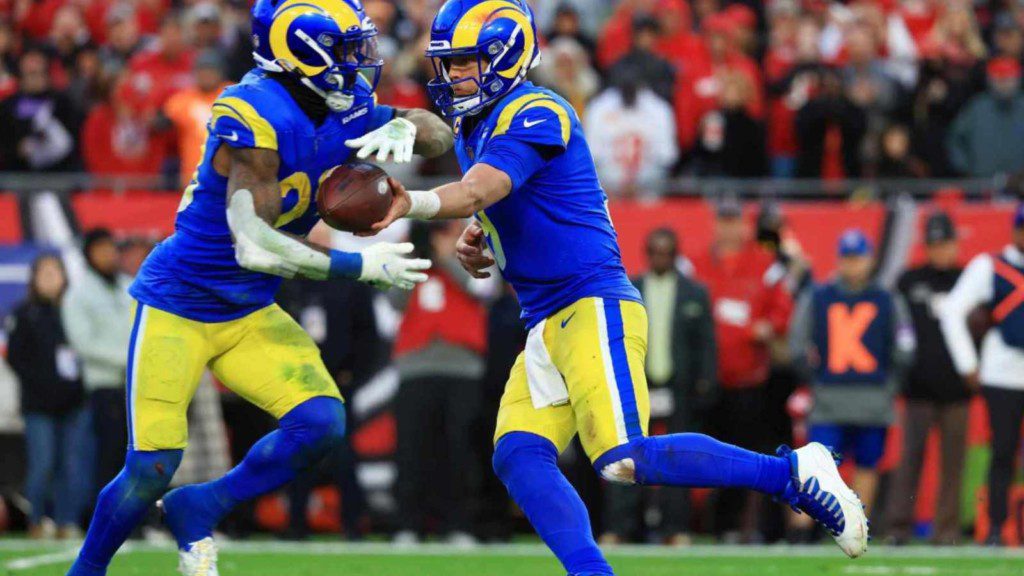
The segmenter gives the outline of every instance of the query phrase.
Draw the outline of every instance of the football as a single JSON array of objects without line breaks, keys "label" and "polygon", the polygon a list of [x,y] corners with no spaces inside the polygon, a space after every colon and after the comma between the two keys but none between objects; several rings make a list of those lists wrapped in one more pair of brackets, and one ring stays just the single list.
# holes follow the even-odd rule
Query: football
[{"label": "football", "polygon": [[353,232],[369,231],[372,224],[381,220],[387,213],[391,205],[392,197],[387,173],[376,165],[364,162],[351,162],[334,167],[322,178],[317,191],[317,207],[320,217],[331,227],[338,230]]}]

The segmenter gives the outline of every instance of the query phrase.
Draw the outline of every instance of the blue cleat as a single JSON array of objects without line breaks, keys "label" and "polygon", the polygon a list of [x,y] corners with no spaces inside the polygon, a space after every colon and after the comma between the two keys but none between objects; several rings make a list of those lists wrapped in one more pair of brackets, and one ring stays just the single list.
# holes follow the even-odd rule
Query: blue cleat
[{"label": "blue cleat", "polygon": [[843,481],[838,471],[836,459],[829,449],[820,443],[812,443],[794,451],[787,446],[780,447],[777,452],[778,456],[790,458],[792,474],[792,482],[780,499],[790,505],[795,511],[807,514],[826,529],[834,538],[842,550],[851,558],[859,557],[866,552],[869,538],[869,527],[863,505],[857,496]]}]

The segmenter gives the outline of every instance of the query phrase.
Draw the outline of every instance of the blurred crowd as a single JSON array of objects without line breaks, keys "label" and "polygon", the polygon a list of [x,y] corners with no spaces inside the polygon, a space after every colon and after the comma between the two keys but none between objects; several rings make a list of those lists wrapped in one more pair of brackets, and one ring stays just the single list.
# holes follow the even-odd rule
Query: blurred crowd
[{"label": "blurred crowd", "polygon": [[[1022,171],[1024,100],[1020,84],[1024,45],[1024,8],[1010,0],[770,0],[532,0],[544,44],[543,62],[532,78],[564,95],[579,113],[610,194],[657,193],[671,175],[738,177],[888,178],[1017,175]],[[163,175],[169,185],[187,181],[196,165],[211,102],[227,82],[238,81],[251,66],[248,3],[244,0],[3,0],[0,7],[0,117],[10,133],[0,147],[0,171],[86,171],[96,174]],[[387,65],[378,93],[381,102],[406,107],[430,107],[422,86],[432,73],[422,53],[438,0],[365,0],[364,6],[381,31],[380,43]],[[452,171],[451,162],[424,170]]]},{"label": "blurred crowd", "polygon": [[[835,268],[816,283],[778,205],[763,203],[756,219],[746,218],[740,201],[726,197],[716,205],[710,246],[686,252],[673,229],[656,228],[645,238],[646,267],[635,279],[650,319],[645,370],[650,387],[651,433],[704,432],[749,449],[770,452],[779,444],[825,443],[849,461],[846,471],[881,533],[896,545],[926,534],[938,544],[961,544],[971,532],[993,545],[1019,542],[1010,526],[1021,521],[1012,482],[1018,470],[1024,402],[1024,203],[1006,225],[1012,242],[994,253],[960,254],[960,233],[947,212],[929,212],[921,230],[923,262],[903,271],[891,288],[876,279],[882,248],[856,227],[838,237]],[[526,340],[514,294],[498,279],[472,279],[453,256],[462,221],[417,224],[409,233],[420,254],[434,259],[429,280],[407,293],[382,293],[352,280],[290,280],[283,285],[277,300],[319,344],[325,363],[348,401],[351,440],[288,488],[276,520],[250,506],[231,516],[226,529],[241,536],[258,526],[300,540],[314,530],[341,530],[348,539],[361,539],[368,531],[392,533],[395,543],[410,544],[432,536],[460,545],[511,537],[521,519],[490,469],[491,437],[507,374]],[[28,296],[6,320],[7,361],[18,381],[23,436],[0,436],[9,477],[0,483],[0,497],[10,481],[25,498],[26,525],[32,537],[77,536],[98,488],[119,471],[126,445],[125,380],[132,302],[125,287],[152,245],[140,241],[116,242],[110,232],[99,228],[84,235],[85,270],[70,283],[60,256],[43,252],[32,265]],[[617,486],[598,481],[577,445],[563,454],[561,464],[585,497],[604,543],[639,542],[688,545],[695,534],[711,534],[728,543],[811,542],[820,536],[809,523],[763,497],[729,489],[714,492]],[[226,471],[275,422],[206,377],[189,409],[189,447],[174,484],[207,480]],[[976,499],[962,490],[967,469],[969,406],[979,391],[987,410],[987,496],[973,521],[960,515],[964,504]],[[934,515],[922,526],[917,505],[928,439],[937,435],[939,460]],[[392,480],[382,483],[359,466],[384,462]],[[325,504],[323,485],[334,485],[342,503]],[[159,521],[152,518],[142,535],[160,539]],[[897,457],[883,470],[883,456],[893,451]]]}]

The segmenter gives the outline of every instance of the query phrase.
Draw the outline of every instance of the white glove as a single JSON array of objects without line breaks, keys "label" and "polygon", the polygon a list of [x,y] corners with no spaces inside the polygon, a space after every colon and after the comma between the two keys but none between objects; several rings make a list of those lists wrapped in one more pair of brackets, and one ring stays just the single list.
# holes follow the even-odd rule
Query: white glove
[{"label": "white glove", "polygon": [[427,280],[428,276],[421,271],[431,268],[431,261],[426,259],[405,258],[405,255],[410,254],[414,248],[412,243],[390,243],[385,242],[372,245],[360,251],[363,260],[362,271],[358,279],[383,288],[396,287],[406,290],[410,290],[417,284]]},{"label": "white glove", "polygon": [[417,128],[415,124],[404,118],[394,118],[383,126],[358,138],[344,141],[347,147],[359,149],[356,155],[360,159],[366,159],[376,150],[376,158],[377,163],[385,161],[390,152],[394,161],[400,163],[409,162],[412,158]]}]

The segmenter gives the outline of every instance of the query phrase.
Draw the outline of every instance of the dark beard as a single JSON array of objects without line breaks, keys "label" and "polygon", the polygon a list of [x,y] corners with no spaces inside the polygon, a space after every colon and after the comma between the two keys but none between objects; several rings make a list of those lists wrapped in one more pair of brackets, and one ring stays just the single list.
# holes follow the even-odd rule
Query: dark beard
[{"label": "dark beard", "polygon": [[330,111],[324,98],[302,83],[300,79],[294,74],[286,72],[267,72],[268,76],[282,85],[304,113],[318,126],[323,123]]}]

